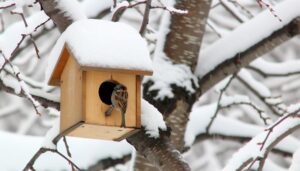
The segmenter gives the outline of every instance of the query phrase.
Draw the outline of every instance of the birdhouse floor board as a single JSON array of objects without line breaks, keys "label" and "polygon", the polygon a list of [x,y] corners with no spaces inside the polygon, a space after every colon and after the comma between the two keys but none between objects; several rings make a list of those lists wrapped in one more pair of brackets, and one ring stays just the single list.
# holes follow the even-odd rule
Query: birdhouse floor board
[{"label": "birdhouse floor board", "polygon": [[83,124],[81,125],[80,125],[68,134],[68,136],[78,137],[94,139],[111,140],[116,141],[120,141],[130,136],[139,131],[139,129],[129,128],[125,128],[108,126],[104,126],[89,124]]}]

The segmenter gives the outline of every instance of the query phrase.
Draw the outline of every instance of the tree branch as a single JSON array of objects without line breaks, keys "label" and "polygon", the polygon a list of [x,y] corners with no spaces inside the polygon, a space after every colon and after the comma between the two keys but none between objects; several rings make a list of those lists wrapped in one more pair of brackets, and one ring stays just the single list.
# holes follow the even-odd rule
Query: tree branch
[{"label": "tree branch", "polygon": [[215,67],[215,69],[211,71],[204,76],[198,81],[200,86],[197,93],[197,97],[199,97],[206,92],[218,82],[230,75],[236,72],[241,68],[246,66],[255,59],[263,55],[272,50],[283,43],[289,40],[300,33],[300,18],[298,17],[282,28],[274,32],[273,34],[259,42],[243,52],[242,52],[227,60]]}]

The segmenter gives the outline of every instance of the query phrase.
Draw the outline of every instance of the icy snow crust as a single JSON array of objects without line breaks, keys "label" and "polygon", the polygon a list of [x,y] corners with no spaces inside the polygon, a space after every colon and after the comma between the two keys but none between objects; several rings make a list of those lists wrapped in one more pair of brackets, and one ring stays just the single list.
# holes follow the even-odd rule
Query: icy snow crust
[{"label": "icy snow crust", "polygon": [[71,52],[71,53],[79,64],[84,67],[89,67],[113,69],[126,69],[131,70],[152,71],[152,64],[146,42],[135,29],[123,23],[112,22],[92,19],[85,20],[79,20],[68,27],[58,40],[51,52],[49,58],[48,66],[46,74],[46,81],[49,81],[51,75],[55,67],[65,43]]}]

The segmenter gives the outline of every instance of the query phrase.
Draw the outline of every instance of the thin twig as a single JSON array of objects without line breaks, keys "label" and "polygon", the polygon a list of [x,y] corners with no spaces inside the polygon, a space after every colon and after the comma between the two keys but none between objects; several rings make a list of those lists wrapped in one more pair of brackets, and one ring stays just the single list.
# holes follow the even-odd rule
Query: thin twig
[{"label": "thin twig", "polygon": [[13,3],[5,6],[1,6],[0,9],[4,9],[12,7],[16,5],[17,4]]},{"label": "thin twig", "polygon": [[224,87],[220,90],[220,94],[218,98],[217,106],[216,110],[214,114],[211,118],[211,119],[206,128],[206,133],[209,133],[210,127],[211,129],[212,124],[217,116],[218,113],[221,108],[222,107],[220,103],[223,95],[225,91],[229,86],[232,81],[236,76],[236,73],[232,75]]},{"label": "thin twig", "polygon": [[293,112],[286,115],[279,120],[270,127],[265,130],[266,131],[268,131],[266,136],[264,140],[260,143],[257,144],[261,146],[260,149],[261,152],[263,148],[264,148],[265,144],[267,141],[272,132],[273,132],[274,128],[276,128],[276,126],[280,124],[285,120],[290,117],[295,116],[297,116],[298,112],[299,114],[300,109],[299,107],[299,109]]},{"label": "thin twig", "polygon": [[[68,144],[65,136],[63,136],[63,142],[64,142],[67,153],[67,155],[71,158],[72,158],[71,151],[70,153],[69,145]],[[71,164],[71,169],[74,170],[75,170],[74,166],[72,165]]]},{"label": "thin twig", "polygon": [[251,107],[255,110],[256,110],[259,115],[260,119],[261,118],[265,125],[268,125],[269,123],[270,120],[271,122],[271,118],[267,116],[264,116],[265,112],[252,103],[250,102],[241,102],[237,103],[233,103],[225,106],[222,106],[222,108],[227,108],[232,106],[233,105],[247,105]]},{"label": "thin twig", "polygon": [[139,33],[143,36],[145,32],[147,26],[149,22],[150,9],[151,7],[152,0],[147,0],[146,7],[145,5],[145,10],[142,23]]},{"label": "thin twig", "polygon": [[35,110],[37,115],[41,116],[41,114],[38,110],[38,108],[37,110],[39,104],[36,103],[33,98],[24,88],[22,82],[24,83],[22,79],[20,77],[20,72],[15,70],[13,64],[8,60],[10,59],[7,59],[2,51],[0,51],[0,53],[5,61],[7,65],[8,63],[11,68],[13,72],[15,77],[18,81],[20,86],[21,92],[20,90],[19,94],[24,94],[24,97],[28,99],[32,104]]}]

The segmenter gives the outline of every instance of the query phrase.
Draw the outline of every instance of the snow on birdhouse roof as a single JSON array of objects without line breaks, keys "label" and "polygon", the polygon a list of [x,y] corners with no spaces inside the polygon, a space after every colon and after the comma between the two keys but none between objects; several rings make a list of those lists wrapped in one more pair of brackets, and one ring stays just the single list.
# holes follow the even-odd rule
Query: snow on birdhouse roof
[{"label": "snow on birdhouse roof", "polygon": [[124,70],[124,71],[129,70],[136,71],[132,73],[145,74],[152,74],[152,64],[146,42],[134,28],[123,23],[111,22],[109,21],[90,19],[78,21],[69,26],[56,43],[50,54],[46,75],[46,81],[51,82],[53,74],[61,63],[63,51],[66,50],[70,55],[74,57],[77,62],[83,69],[90,68],[97,69],[97,68],[101,69]]}]

